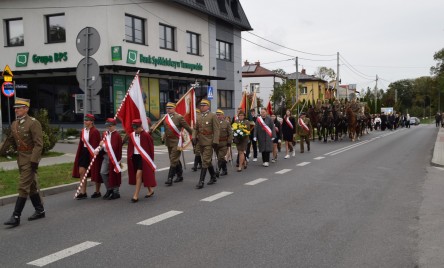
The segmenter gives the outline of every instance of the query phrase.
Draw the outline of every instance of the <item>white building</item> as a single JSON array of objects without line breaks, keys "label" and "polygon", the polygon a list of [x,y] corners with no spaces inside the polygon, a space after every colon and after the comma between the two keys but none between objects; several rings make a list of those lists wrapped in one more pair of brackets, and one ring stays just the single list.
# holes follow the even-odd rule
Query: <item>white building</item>
[{"label": "white building", "polygon": [[256,89],[257,96],[263,101],[262,106],[266,106],[270,98],[273,93],[274,87],[278,84],[282,84],[285,78],[261,66],[259,61],[252,63],[245,61],[242,70],[242,76],[243,80],[242,84],[243,90],[247,90],[248,93],[253,93]]},{"label": "white building", "polygon": [[[201,85],[196,92],[198,99],[207,97],[207,90],[210,85],[213,89],[212,111],[219,107],[232,114],[236,105],[240,99],[242,88],[241,79],[241,31],[252,30],[239,1],[209,0],[188,0],[135,2],[120,0],[80,0],[74,1],[62,0],[58,1],[44,0],[38,1],[24,0],[6,1],[0,0],[0,14],[3,23],[2,32],[4,43],[0,48],[0,68],[9,65],[13,71],[17,97],[31,98],[32,109],[47,108],[53,122],[77,121],[82,120],[83,112],[78,105],[76,114],[72,112],[76,109],[76,99],[81,99],[83,93],[76,78],[76,72],[79,62],[84,58],[77,49],[82,46],[77,35],[88,26],[89,32],[96,30],[100,38],[100,44],[96,43],[98,49],[91,57],[98,63],[101,80],[94,78],[99,84],[93,85],[99,90],[97,106],[93,106],[98,118],[113,117],[136,72],[140,70],[140,82],[146,97],[146,109],[152,119],[158,119],[165,110],[165,104],[169,101],[177,101],[196,81]],[[2,114],[6,115],[6,99],[2,98]],[[2,120],[7,121],[4,115]]]}]

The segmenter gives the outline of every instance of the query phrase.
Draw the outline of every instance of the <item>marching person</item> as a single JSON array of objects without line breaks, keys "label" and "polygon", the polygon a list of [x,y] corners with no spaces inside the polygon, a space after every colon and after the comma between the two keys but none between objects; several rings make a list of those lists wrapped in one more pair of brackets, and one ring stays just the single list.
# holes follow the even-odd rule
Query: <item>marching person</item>
[{"label": "marching person", "polygon": [[132,122],[132,127],[134,130],[130,135],[128,144],[127,155],[129,185],[136,185],[135,191],[131,200],[132,204],[138,202],[139,193],[143,182],[144,187],[147,187],[148,191],[144,198],[152,197],[154,194],[153,188],[157,186],[157,183],[155,179],[155,171],[156,167],[154,163],[154,146],[152,137],[143,128],[141,119],[134,119]]},{"label": "marching person", "polygon": [[312,127],[310,119],[306,117],[306,113],[305,112],[301,112],[297,125],[297,132],[300,138],[300,153],[304,153],[304,139],[307,144],[307,150],[310,151],[310,141],[311,131]]},{"label": "marching person", "polygon": [[[84,128],[82,129],[79,143],[74,163],[72,174],[72,178],[80,178],[80,183],[82,183],[82,178],[84,178],[85,174],[94,155],[94,151],[98,146],[101,140],[100,133],[94,125],[95,116],[91,114],[86,114],[84,118]],[[91,198],[97,198],[101,196],[100,190],[101,182],[102,182],[100,174],[100,166],[98,162],[94,162],[90,170],[87,175],[87,177],[91,177],[91,180],[95,182],[95,192],[91,196]],[[86,180],[82,185],[79,193],[76,198],[78,200],[85,199],[87,198],[86,189]]]},{"label": "marching person", "polygon": [[[234,137],[234,139],[238,153],[238,157],[239,163],[238,167],[237,172],[241,172],[242,170],[247,168],[246,154],[246,150],[249,142],[250,136],[250,135],[241,136],[237,135],[239,136]],[[241,110],[238,112],[237,119],[234,123],[245,126],[246,129],[250,130],[251,128],[251,122],[246,119],[245,112]]]},{"label": "marching person", "polygon": [[274,113],[271,116],[272,121],[273,121],[276,134],[276,138],[273,141],[272,160],[271,160],[274,164],[277,160],[278,152],[278,146],[281,142],[282,136],[282,129],[281,124]]},{"label": "marching person", "polygon": [[196,186],[197,189],[201,189],[204,187],[204,183],[207,170],[209,171],[211,177],[209,182],[207,184],[209,185],[214,184],[217,180],[215,171],[212,162],[213,149],[217,149],[219,141],[219,134],[220,128],[219,121],[214,113],[210,113],[210,102],[204,98],[200,103],[200,108],[201,114],[197,118],[197,122],[194,127],[193,136],[192,134],[193,144],[197,144],[199,148],[201,156],[202,162],[202,167],[200,176],[198,184]]},{"label": "marching person", "polygon": [[283,139],[285,142],[286,150],[286,154],[284,158],[287,159],[290,157],[290,153],[292,153],[293,158],[295,155],[295,151],[293,147],[294,134],[296,133],[296,126],[294,117],[291,114],[291,112],[288,108],[285,115],[283,119],[282,128],[282,133]]},{"label": "marching person", "polygon": [[102,180],[105,185],[107,190],[105,196],[104,194],[103,199],[112,200],[120,198],[119,188],[121,184],[121,168],[120,164],[122,156],[122,148],[123,144],[122,139],[116,128],[117,121],[113,118],[108,118],[106,121],[105,126],[109,129],[104,132],[99,147],[95,149],[95,153],[97,156],[100,152],[100,159],[95,160],[101,162],[101,166],[100,173]]},{"label": "marching person", "polygon": [[183,181],[183,171],[181,161],[180,163],[181,150],[179,150],[179,146],[182,147],[182,136],[181,132],[184,127],[191,135],[192,130],[182,115],[175,112],[176,104],[168,102],[166,106],[167,116],[165,117],[164,124],[165,133],[163,138],[168,149],[170,165],[168,176],[165,184],[169,186],[173,185],[173,179],[176,174],[178,176],[174,181],[175,183]]},{"label": "marching person", "polygon": [[16,116],[16,120],[11,124],[11,132],[3,143],[0,144],[0,155],[5,155],[12,144],[18,151],[17,163],[19,170],[19,174],[18,195],[13,213],[9,220],[3,223],[16,228],[20,223],[20,217],[26,202],[28,195],[35,209],[34,214],[27,219],[30,221],[39,219],[45,217],[45,212],[39,190],[37,171],[43,149],[43,134],[40,122],[34,118],[28,115],[30,104],[30,99],[16,98],[14,106]]},{"label": "marching person", "polygon": [[[251,161],[256,162],[257,160],[257,156],[258,152],[257,145],[257,141],[254,140],[254,131],[251,131],[250,134],[250,141],[247,145],[246,156],[247,162],[250,157],[250,149],[252,146],[253,154],[253,160]],[[251,109],[250,111],[251,115],[249,119],[248,117],[248,120],[253,122],[253,124],[251,124],[251,127],[254,127],[255,124],[257,119],[256,111],[255,109]]]},{"label": "marching person", "polygon": [[[227,161],[224,159],[228,151],[228,148],[231,148],[231,144],[233,139],[233,135],[230,123],[225,118],[223,110],[218,109],[216,112],[217,117],[219,120],[220,130],[218,147],[215,149],[218,161],[218,167],[216,172],[222,176],[227,175]],[[222,170],[222,172],[219,171]]]},{"label": "marching person", "polygon": [[256,118],[256,123],[254,129],[254,140],[259,143],[259,150],[262,154],[263,166],[268,167],[270,160],[270,154],[272,151],[273,146],[273,142],[276,137],[276,133],[272,119],[267,114],[266,108],[261,108],[260,116]]},{"label": "marching person", "polygon": [[[193,152],[195,156],[194,162],[193,164],[192,171],[197,171],[197,170],[202,168],[202,162],[199,147],[194,144],[193,145]],[[200,113],[200,109],[196,109],[196,117],[199,117]]]}]

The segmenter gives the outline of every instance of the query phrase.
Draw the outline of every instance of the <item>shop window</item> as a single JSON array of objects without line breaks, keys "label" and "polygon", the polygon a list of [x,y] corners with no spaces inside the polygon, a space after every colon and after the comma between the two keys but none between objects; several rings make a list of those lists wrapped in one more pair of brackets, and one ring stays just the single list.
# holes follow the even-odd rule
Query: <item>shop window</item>
[{"label": "shop window", "polygon": [[159,24],[159,38],[160,48],[164,49],[173,50],[175,49],[175,37],[174,39],[175,32],[173,27],[167,26],[168,25]]},{"label": "shop window", "polygon": [[13,19],[10,19],[4,20],[5,24],[6,32],[6,46],[24,46],[24,34],[23,19],[21,18],[17,18]]},{"label": "shop window", "polygon": [[126,14],[125,17],[125,41],[128,42],[140,44],[145,44],[145,24],[146,20],[133,16]]},{"label": "shop window", "polygon": [[66,42],[66,36],[65,19],[65,15],[63,14],[56,14],[52,15],[47,15],[46,18],[47,43],[55,43]]},{"label": "shop window", "polygon": [[217,58],[223,60],[231,61],[232,49],[232,44],[228,43],[223,41],[217,40],[216,45],[216,50],[217,48],[216,54],[217,52]]},{"label": "shop window", "polygon": [[199,43],[200,39],[200,35],[192,32],[187,32],[187,52],[188,54],[199,55],[200,51]]},{"label": "shop window", "polygon": [[218,107],[221,108],[226,108],[231,109],[233,106],[233,90],[219,90],[219,89],[217,90],[218,96]]}]

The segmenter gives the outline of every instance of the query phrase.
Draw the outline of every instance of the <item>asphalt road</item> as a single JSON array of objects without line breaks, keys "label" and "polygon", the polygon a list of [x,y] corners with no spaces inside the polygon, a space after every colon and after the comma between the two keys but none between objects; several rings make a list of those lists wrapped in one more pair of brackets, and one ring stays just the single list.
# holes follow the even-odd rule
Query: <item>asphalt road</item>
[{"label": "asphalt road", "polygon": [[[315,142],[310,152],[285,160],[282,152],[278,162],[267,168],[261,166],[261,162],[251,163],[246,171],[240,173],[230,170],[229,175],[220,179],[217,184],[208,186],[201,190],[194,189],[198,176],[198,172],[185,171],[185,181],[170,187],[163,186],[167,170],[157,173],[158,183],[154,197],[133,204],[129,202],[133,189],[125,184],[121,190],[123,198],[111,201],[89,199],[78,201],[72,199],[73,191],[45,198],[47,218],[30,223],[26,219],[32,212],[30,201],[25,208],[20,226],[12,229],[0,228],[0,267],[29,267],[33,265],[49,267],[261,267],[417,267],[436,255],[423,256],[428,242],[423,240],[431,233],[423,232],[420,216],[432,206],[423,202],[430,199],[432,189],[424,189],[428,176],[442,177],[442,172],[431,172],[430,161],[437,130],[429,126],[420,126],[391,132],[373,132],[354,143],[347,141],[326,144]],[[7,219],[13,209],[12,205],[0,206],[0,219]],[[168,156],[160,153],[155,155],[162,162]],[[187,157],[191,162],[191,153]]]}]

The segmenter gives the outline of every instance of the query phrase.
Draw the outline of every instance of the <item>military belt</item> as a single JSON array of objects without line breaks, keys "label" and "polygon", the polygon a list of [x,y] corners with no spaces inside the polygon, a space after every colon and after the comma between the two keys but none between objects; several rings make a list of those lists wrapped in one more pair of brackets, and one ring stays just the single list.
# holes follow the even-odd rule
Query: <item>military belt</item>
[{"label": "military belt", "polygon": [[33,150],[33,146],[20,145],[17,147],[17,151],[22,152],[26,152],[31,151]]}]

